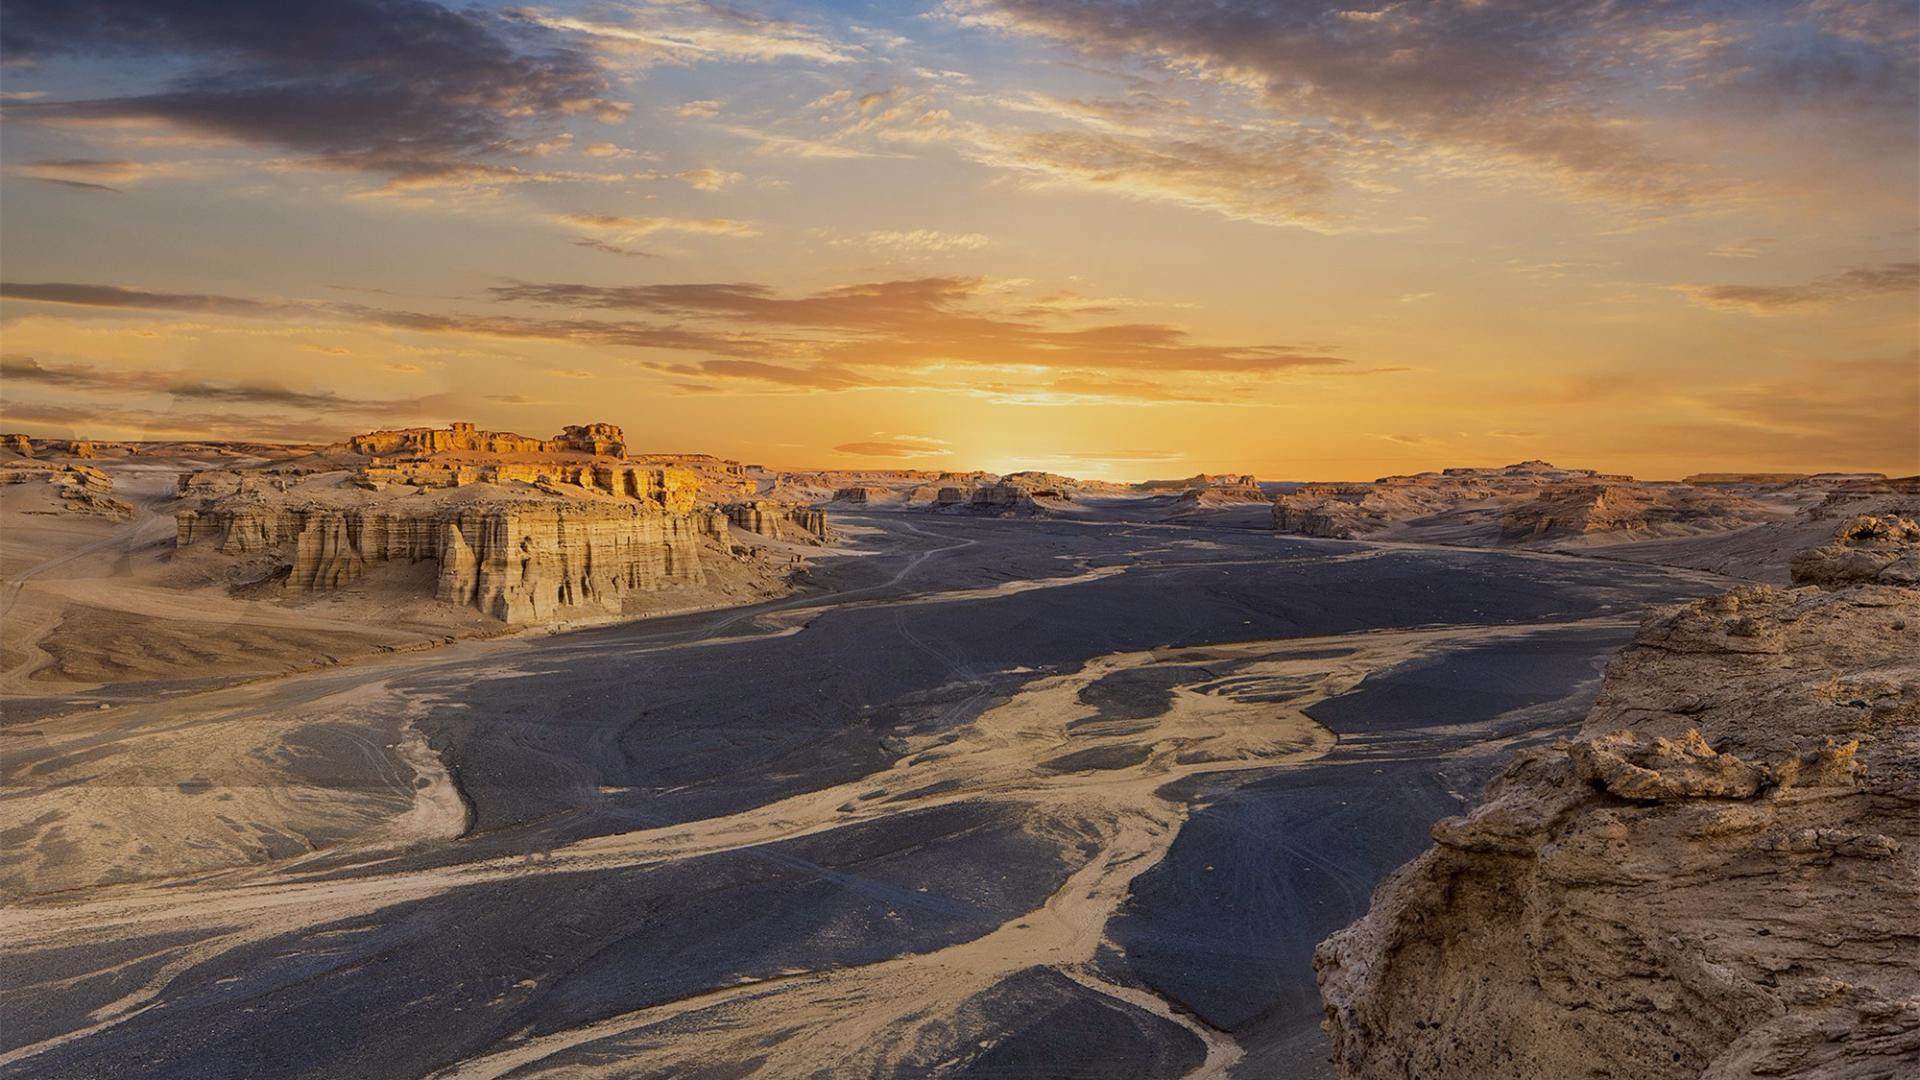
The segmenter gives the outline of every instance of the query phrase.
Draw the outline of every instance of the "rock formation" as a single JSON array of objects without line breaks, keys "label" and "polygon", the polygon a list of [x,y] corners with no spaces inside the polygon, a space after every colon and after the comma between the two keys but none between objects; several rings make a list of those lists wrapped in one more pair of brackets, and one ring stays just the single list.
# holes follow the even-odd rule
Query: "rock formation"
[{"label": "rock formation", "polygon": [[1275,498],[1272,520],[1277,531],[1315,537],[1348,539],[1371,538],[1438,542],[1480,546],[1633,540],[1737,529],[1777,519],[1782,513],[1738,492],[1714,486],[1646,482],[1587,469],[1562,469],[1537,460],[1494,469],[1455,469],[1379,479],[1370,483],[1307,484]]},{"label": "rock formation", "polygon": [[[386,566],[434,562],[434,596],[512,623],[534,622],[580,611],[617,612],[633,592],[703,583],[702,545],[731,555],[730,524],[763,535],[818,542],[828,533],[824,513],[787,503],[755,500],[717,505],[715,498],[755,486],[738,464],[702,455],[650,455],[627,459],[622,431],[607,424],[568,427],[553,440],[535,440],[460,424],[444,429],[416,428],[368,433],[314,457],[260,467],[201,471],[181,477],[179,495],[192,502],[176,514],[176,550],[186,555],[202,550],[255,560],[293,594],[343,588]],[[716,476],[717,494],[702,482]]]},{"label": "rock formation", "polygon": [[721,508],[732,525],[747,532],[776,539],[789,538],[820,542],[827,538],[827,520],[825,511],[774,500],[751,500],[727,505]]},{"label": "rock formation", "polygon": [[0,449],[28,458],[47,455],[64,456],[82,459],[94,459],[100,457],[99,448],[94,442],[85,440],[33,439],[26,435],[17,433],[0,434]]},{"label": "rock formation", "polygon": [[677,467],[639,465],[603,460],[587,462],[549,461],[516,461],[474,465],[428,460],[391,465],[371,464],[355,474],[354,483],[375,491],[393,484],[424,488],[455,487],[477,483],[509,483],[571,485],[591,493],[652,502],[674,513],[689,513],[701,496],[701,486],[692,471]]},{"label": "rock formation", "polygon": [[65,465],[32,461],[10,461],[0,468],[0,485],[44,484],[48,493],[56,499],[59,509],[119,519],[130,517],[133,511],[125,502],[113,497],[113,481],[104,471],[87,465]]},{"label": "rock formation", "polygon": [[1851,522],[1834,544],[1795,568],[1823,588],[1752,587],[1653,616],[1610,665],[1600,697],[1575,739],[1518,755],[1471,814],[1435,825],[1435,846],[1382,885],[1366,917],[1323,943],[1315,958],[1338,1072],[1362,1078],[1703,1077],[1711,1080],[1782,1075],[1854,1078],[1912,1076],[1920,1066],[1920,706],[1920,591],[1908,586],[1920,535],[1909,521]]},{"label": "rock formation", "polygon": [[225,555],[261,555],[292,547],[283,587],[295,593],[346,587],[378,565],[438,561],[436,596],[514,624],[543,620],[577,609],[617,610],[626,593],[674,584],[694,584],[703,580],[698,539],[705,530],[693,516],[673,513],[647,502],[502,495],[466,502],[411,500],[398,506],[352,507],[228,500],[177,514],[177,550],[209,544]]},{"label": "rock formation", "polygon": [[1258,490],[1258,482],[1252,474],[1209,474],[1201,473],[1190,477],[1171,480],[1150,480],[1137,483],[1134,488],[1143,493],[1169,493],[1176,494],[1198,490],[1219,489],[1249,489]]},{"label": "rock formation", "polygon": [[482,431],[472,423],[454,422],[447,428],[411,428],[382,430],[352,437],[346,445],[351,452],[367,456],[424,455],[464,452],[478,452],[498,454],[554,454],[571,453],[619,457],[625,454],[625,436],[617,425],[602,423],[567,427],[552,440],[539,440],[508,432]]},{"label": "rock formation", "polygon": [[1598,533],[1644,533],[1669,527],[1727,523],[1746,524],[1763,520],[1767,511],[1758,503],[1736,494],[1687,485],[1602,483],[1598,484],[1561,484],[1542,488],[1536,496],[1506,507],[1501,514],[1499,541],[1510,544],[1583,537]]},{"label": "rock formation", "polygon": [[1840,527],[1831,543],[1803,551],[1791,559],[1790,570],[1794,584],[1833,589],[1855,584],[1874,582],[1912,587],[1920,585],[1920,524],[1894,516],[1859,516]]},{"label": "rock formation", "polygon": [[509,623],[540,621],[579,607],[618,612],[626,593],[703,580],[693,520],[637,505],[591,503],[486,508],[462,513],[446,523],[441,535],[436,595],[440,600],[468,605]]}]

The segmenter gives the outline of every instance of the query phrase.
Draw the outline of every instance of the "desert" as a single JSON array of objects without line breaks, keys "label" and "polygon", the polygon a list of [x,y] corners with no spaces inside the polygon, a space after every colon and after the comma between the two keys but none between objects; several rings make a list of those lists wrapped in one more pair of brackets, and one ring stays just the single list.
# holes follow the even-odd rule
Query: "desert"
[{"label": "desert", "polygon": [[[1905,518],[1912,480],[1771,478],[1745,491],[1609,477],[1610,502],[1637,508],[1597,529],[1510,527],[1557,517],[1567,479],[1536,464],[1382,482],[1395,494],[1376,541],[1299,535],[1289,502],[1320,490],[1237,474],[1129,484],[983,473],[967,499],[926,499],[922,472],[795,473],[631,451],[618,428],[597,423],[545,441],[455,424],[284,447],[59,442],[14,436],[0,501],[9,540],[7,750],[9,1070],[38,1076],[233,1075],[303,1063],[340,1076],[673,1075],[735,1061],[776,1074],[1259,1075],[1529,1075],[1598,1060],[1611,1076],[1813,1060],[1868,1077],[1916,1048],[1914,936],[1894,912],[1917,901],[1905,744],[1912,736],[1918,527]],[[1702,567],[1730,546],[1771,551],[1816,530],[1779,586]],[[1480,1019],[1436,1047],[1417,1018],[1465,1009]],[[1415,539],[1437,514],[1451,543]],[[1608,1022],[1581,1020],[1606,993]]]},{"label": "desert", "polygon": [[1920,1080],[1920,7],[1912,0],[265,0],[0,0],[0,1080]]}]

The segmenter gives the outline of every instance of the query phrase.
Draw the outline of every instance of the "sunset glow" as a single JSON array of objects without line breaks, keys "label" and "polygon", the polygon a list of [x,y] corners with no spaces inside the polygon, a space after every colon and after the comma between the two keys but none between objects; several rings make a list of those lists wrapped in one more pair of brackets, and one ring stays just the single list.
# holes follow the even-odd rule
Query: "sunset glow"
[{"label": "sunset glow", "polygon": [[5,425],[42,436],[330,440],[349,430],[460,419],[541,436],[586,419],[618,422],[641,449],[709,452],[770,466],[1037,469],[1127,479],[1235,469],[1280,478],[1344,478],[1534,458],[1656,477],[1724,469],[1920,471],[1915,20],[1910,2],[1205,4],[1033,0],[725,5],[689,0],[463,5],[368,0],[209,14],[219,4],[22,1],[5,17]]}]

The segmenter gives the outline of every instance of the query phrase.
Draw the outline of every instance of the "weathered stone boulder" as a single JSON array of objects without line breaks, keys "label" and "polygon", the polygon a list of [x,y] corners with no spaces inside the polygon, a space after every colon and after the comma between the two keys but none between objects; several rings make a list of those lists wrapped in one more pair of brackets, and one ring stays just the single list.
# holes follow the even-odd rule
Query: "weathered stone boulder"
[{"label": "weathered stone boulder", "polygon": [[1861,1080],[1911,1075],[1920,1059],[1920,708],[1920,590],[1867,584],[1838,591],[1757,587],[1656,615],[1611,663],[1599,698],[1576,739],[1518,754],[1471,813],[1433,826],[1434,847],[1382,884],[1366,917],[1322,943],[1315,959],[1337,1071],[1344,1077],[1503,1080],[1552,1076],[1728,1079],[1786,1075]]},{"label": "weathered stone boulder", "polygon": [[1832,589],[1871,583],[1910,586],[1920,585],[1920,524],[1893,515],[1881,516],[1857,516],[1839,527],[1831,543],[1799,552],[1789,564],[1794,583]]},{"label": "weathered stone boulder", "polygon": [[44,484],[61,509],[119,519],[130,518],[134,509],[112,495],[114,488],[111,476],[92,466],[15,460],[0,467],[0,485]]}]

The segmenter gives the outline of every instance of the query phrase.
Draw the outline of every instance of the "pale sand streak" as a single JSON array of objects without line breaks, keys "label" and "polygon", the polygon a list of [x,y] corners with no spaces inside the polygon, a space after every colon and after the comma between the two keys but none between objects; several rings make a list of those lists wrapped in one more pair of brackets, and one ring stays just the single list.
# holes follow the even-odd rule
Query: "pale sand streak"
[{"label": "pale sand streak", "polygon": [[[1332,736],[1300,714],[1308,704],[1348,690],[1366,675],[1437,647],[1534,634],[1535,627],[1424,630],[1259,642],[1099,657],[1071,675],[1038,678],[1012,700],[980,716],[956,741],[920,759],[911,749],[892,770],[718,819],[579,841],[534,864],[514,857],[347,881],[301,881],[282,866],[237,872],[228,884],[117,887],[98,899],[15,908],[0,915],[8,949],[106,940],[173,927],[223,928],[219,937],[185,949],[142,987],[96,1013],[94,1025],[0,1056],[0,1064],[16,1061],[136,1015],[153,1004],[173,977],[193,964],[246,943],[470,885],[534,874],[629,867],[765,845],[899,813],[986,797],[1048,809],[1053,820],[1072,819],[1097,838],[1100,854],[1079,868],[1045,906],[970,942],[859,967],[725,988],[529,1042],[467,1063],[451,1075],[492,1076],[582,1043],[640,1029],[695,1009],[774,1010],[784,1019],[817,1012],[815,1030],[776,1049],[790,1067],[907,1051],[905,1016],[947,1013],[1012,971],[1043,962],[1111,996],[1146,1006],[1151,997],[1104,983],[1090,967],[1106,925],[1137,875],[1160,861],[1187,812],[1153,793],[1172,779],[1201,772],[1270,767],[1308,760],[1332,749]],[[1170,655],[1251,662],[1237,674],[1311,681],[1311,692],[1284,705],[1249,703],[1185,688],[1147,734],[1106,740],[1153,745],[1149,759],[1128,769],[1058,776],[1035,774],[1033,763],[1091,742],[1067,737],[1065,724],[1089,713],[1076,699],[1080,688],[1106,674]],[[1209,1045],[1208,1072],[1219,1072],[1239,1053],[1232,1041],[1162,1007],[1153,1010],[1195,1031]],[[693,1059],[721,1051],[727,1027],[714,1024],[706,1035],[677,1037],[669,1053]],[[857,798],[877,788],[904,790],[957,780],[958,789],[892,803]],[[1332,644],[1357,650],[1337,659],[1261,660],[1263,656]],[[441,806],[420,819],[444,823],[446,792],[434,785],[421,798]],[[1180,752],[1224,759],[1176,763]]]}]

